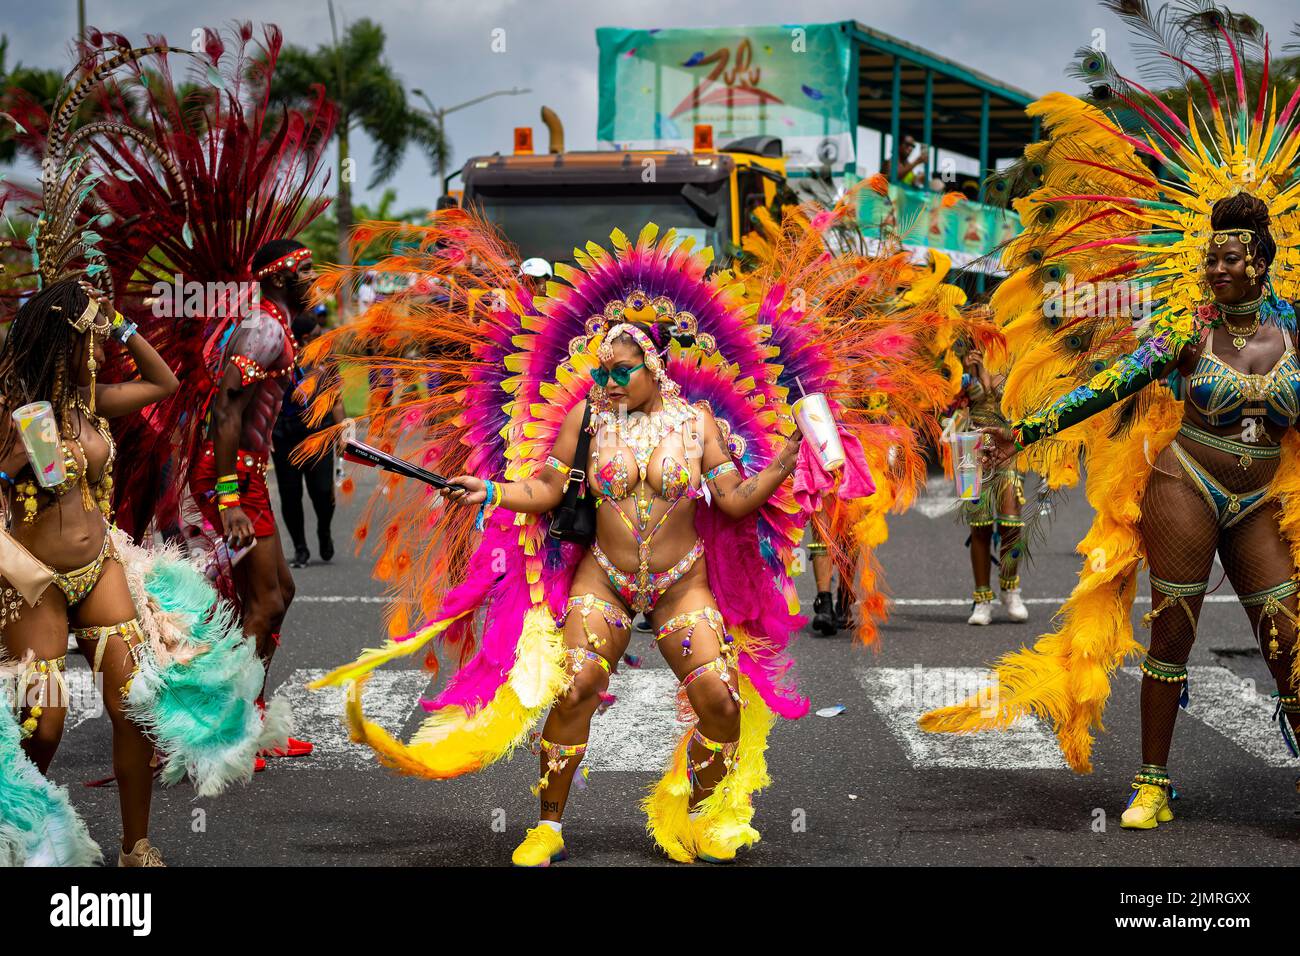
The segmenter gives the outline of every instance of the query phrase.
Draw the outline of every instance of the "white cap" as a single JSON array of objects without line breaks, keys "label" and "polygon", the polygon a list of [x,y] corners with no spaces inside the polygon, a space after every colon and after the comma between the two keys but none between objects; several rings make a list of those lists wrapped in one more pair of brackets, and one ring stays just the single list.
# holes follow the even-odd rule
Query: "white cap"
[{"label": "white cap", "polygon": [[538,257],[533,257],[522,262],[520,266],[520,274],[536,278],[553,277],[553,271],[550,263],[545,259]]}]

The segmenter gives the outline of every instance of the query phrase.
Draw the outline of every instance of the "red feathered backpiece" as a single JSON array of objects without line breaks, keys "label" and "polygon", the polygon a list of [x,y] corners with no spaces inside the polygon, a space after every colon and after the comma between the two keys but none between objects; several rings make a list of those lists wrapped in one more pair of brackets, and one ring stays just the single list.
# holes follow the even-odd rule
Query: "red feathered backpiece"
[{"label": "red feathered backpiece", "polygon": [[[264,25],[259,39],[247,21],[222,34],[205,28],[201,52],[171,50],[162,37],[148,37],[149,48],[124,58],[125,37],[91,31],[81,48],[82,94],[97,112],[88,168],[99,177],[87,202],[92,204],[119,311],[128,316],[174,370],[183,386],[173,398],[113,423],[118,442],[133,452],[119,462],[114,505],[120,527],[139,539],[157,516],[160,528],[174,520],[196,440],[215,384],[204,360],[204,345],[234,325],[234,283],[251,283],[251,257],[269,240],[294,237],[327,207],[325,151],[334,131],[336,111],[320,87],[307,109],[292,109],[270,102],[271,78],[284,40],[278,26]],[[127,354],[114,349],[103,379],[128,379],[136,373]],[[183,79],[172,76],[174,62],[185,70]]]}]

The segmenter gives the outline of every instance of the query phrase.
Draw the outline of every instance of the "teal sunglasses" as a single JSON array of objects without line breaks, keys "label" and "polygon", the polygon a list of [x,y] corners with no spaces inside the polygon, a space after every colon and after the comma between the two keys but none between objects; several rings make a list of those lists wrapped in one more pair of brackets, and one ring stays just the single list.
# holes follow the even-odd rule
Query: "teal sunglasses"
[{"label": "teal sunglasses", "polygon": [[633,367],[620,366],[611,372],[601,367],[592,368],[591,375],[596,384],[602,388],[606,387],[610,380],[620,387],[626,387],[629,383],[632,374],[645,366],[644,362]]}]

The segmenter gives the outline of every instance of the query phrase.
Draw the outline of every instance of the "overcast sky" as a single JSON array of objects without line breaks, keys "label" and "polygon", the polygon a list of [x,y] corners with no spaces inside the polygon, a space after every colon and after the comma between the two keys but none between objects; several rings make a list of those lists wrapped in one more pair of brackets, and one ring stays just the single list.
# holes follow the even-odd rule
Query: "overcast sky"
[{"label": "overcast sky", "polygon": [[[594,32],[597,26],[672,27],[826,22],[851,18],[1037,95],[1056,89],[1078,91],[1079,85],[1062,73],[1077,48],[1090,42],[1096,29],[1106,29],[1110,52],[1123,65],[1131,65],[1124,24],[1097,4],[1051,0],[927,0],[847,3],[840,0],[604,0],[576,3],[547,0],[335,0],[343,19],[371,17],[387,30],[387,58],[408,87],[423,88],[439,106],[453,105],[496,89],[526,86],[528,95],[497,98],[447,117],[455,168],[471,155],[510,150],[513,126],[533,125],[539,149],[545,149],[545,134],[537,115],[542,104],[552,106],[564,121],[569,149],[594,146],[597,111],[597,52]],[[237,18],[279,23],[288,42],[314,48],[330,37],[326,0],[86,0],[88,24],[139,39],[146,33],[162,33],[175,45],[186,45],[194,27],[226,25]],[[10,38],[10,61],[68,69],[68,43],[76,28],[76,0],[0,0],[0,31]],[[392,182],[401,207],[432,206],[438,188],[427,161],[412,152]],[[1280,47],[1297,17],[1294,0],[1256,0],[1248,6],[1232,4],[1262,20]],[[354,142],[362,187],[368,179],[369,143]],[[505,29],[506,51],[491,53],[492,31]],[[859,140],[869,163],[874,163],[875,139]],[[362,189],[363,200],[379,195]]]}]

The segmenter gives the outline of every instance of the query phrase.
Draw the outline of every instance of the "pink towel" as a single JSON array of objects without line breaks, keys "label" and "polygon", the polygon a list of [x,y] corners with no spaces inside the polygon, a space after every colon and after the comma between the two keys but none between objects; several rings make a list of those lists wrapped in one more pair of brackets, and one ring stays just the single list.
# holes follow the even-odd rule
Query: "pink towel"
[{"label": "pink towel", "polygon": [[794,495],[802,510],[809,514],[818,508],[821,496],[834,491],[843,501],[868,497],[875,493],[875,486],[860,443],[856,437],[841,425],[837,425],[845,456],[845,463],[834,472],[826,472],[810,442],[805,439],[801,445],[794,477]]}]

